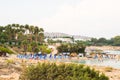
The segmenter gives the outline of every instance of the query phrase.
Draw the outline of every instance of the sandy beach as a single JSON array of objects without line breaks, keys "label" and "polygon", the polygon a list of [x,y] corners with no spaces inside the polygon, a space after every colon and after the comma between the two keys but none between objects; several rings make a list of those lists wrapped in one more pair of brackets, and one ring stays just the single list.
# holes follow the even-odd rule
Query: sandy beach
[{"label": "sandy beach", "polygon": [[[45,60],[37,60],[27,59],[29,60],[23,59],[19,59],[15,56],[10,56],[12,57],[0,57],[0,80],[19,80],[19,77],[21,73],[23,64],[25,64],[27,66],[31,64],[35,64],[39,62],[40,63],[47,63],[48,62],[49,64],[49,61]],[[89,67],[96,69],[94,70],[101,72],[99,73],[103,73],[110,78],[108,79],[110,80],[120,80],[120,69],[111,68],[110,66],[110,70],[109,67],[100,66],[92,65],[85,65],[87,66],[91,66]],[[13,61],[13,63],[7,62],[9,60]],[[59,64],[62,62],[57,62],[55,63]],[[107,70],[108,68],[109,70]]]}]

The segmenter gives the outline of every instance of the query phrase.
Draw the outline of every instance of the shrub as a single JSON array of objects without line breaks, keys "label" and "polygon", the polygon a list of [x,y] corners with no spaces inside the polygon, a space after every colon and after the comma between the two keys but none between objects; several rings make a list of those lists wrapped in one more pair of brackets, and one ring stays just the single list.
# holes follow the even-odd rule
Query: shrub
[{"label": "shrub", "polygon": [[14,60],[11,59],[7,59],[6,62],[8,65],[11,64],[15,64]]},{"label": "shrub", "polygon": [[13,53],[10,49],[3,47],[0,46],[0,52],[12,54]]},{"label": "shrub", "polygon": [[5,66],[9,69],[10,69],[14,66],[12,65],[15,64],[14,60],[10,59],[8,59],[5,61],[7,65]]},{"label": "shrub", "polygon": [[40,52],[41,50],[42,54],[46,54],[47,53],[48,54],[52,52],[53,51],[46,46],[44,45],[42,46],[40,46]]},{"label": "shrub", "polygon": [[61,64],[57,65],[52,63],[51,64],[47,63],[48,64],[44,63],[42,64],[38,63],[37,65],[32,65],[26,68],[24,72],[21,74],[20,79],[21,80],[109,80],[108,77],[107,78],[104,74],[100,74],[100,73],[95,71],[94,69],[90,69],[89,67],[86,67],[82,65],[74,64]]}]

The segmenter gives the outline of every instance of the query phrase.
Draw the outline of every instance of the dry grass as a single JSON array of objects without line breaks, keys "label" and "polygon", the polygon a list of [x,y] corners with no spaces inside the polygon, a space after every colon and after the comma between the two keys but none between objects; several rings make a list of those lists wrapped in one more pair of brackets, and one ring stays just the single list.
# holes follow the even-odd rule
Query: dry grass
[{"label": "dry grass", "polygon": [[113,68],[111,67],[105,67],[104,70],[106,72],[112,72]]}]

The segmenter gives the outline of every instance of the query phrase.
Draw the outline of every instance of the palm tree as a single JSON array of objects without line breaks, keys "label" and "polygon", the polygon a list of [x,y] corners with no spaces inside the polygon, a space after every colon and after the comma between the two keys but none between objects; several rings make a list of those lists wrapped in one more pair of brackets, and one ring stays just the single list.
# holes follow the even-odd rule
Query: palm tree
[{"label": "palm tree", "polygon": [[27,24],[23,27],[25,27],[25,31],[26,33],[29,29],[29,25]]},{"label": "palm tree", "polygon": [[36,47],[37,49],[37,43],[33,41],[31,44],[32,48],[33,53]]},{"label": "palm tree", "polygon": [[43,43],[44,39],[44,32],[43,28],[40,28],[39,31],[39,40],[41,44]]},{"label": "palm tree", "polygon": [[24,40],[23,42],[22,40],[23,49],[24,47],[24,51],[26,54],[28,42],[26,41],[28,40]]},{"label": "palm tree", "polygon": [[36,26],[34,30],[35,38],[36,43],[38,41],[37,36],[38,38],[39,28]]},{"label": "palm tree", "polygon": [[32,24],[29,28],[30,35],[31,34],[33,34],[34,30],[34,26]]},{"label": "palm tree", "polygon": [[34,31],[34,26],[30,26],[29,29],[31,41],[32,43],[32,38]]},{"label": "palm tree", "polygon": [[21,30],[22,29],[25,27],[22,25],[19,26]]},{"label": "palm tree", "polygon": [[14,27],[15,27],[15,26],[14,22],[11,26]]},{"label": "palm tree", "polygon": [[[44,36],[44,32],[43,28],[39,28],[38,26],[34,27],[33,25],[29,26],[28,24],[24,25],[14,24],[9,24],[6,26],[0,26],[0,35],[2,33],[6,34],[8,40],[7,41],[8,43],[9,41],[11,45],[12,42],[20,42],[20,44],[23,40],[27,40],[30,39],[30,42],[33,42],[34,39],[35,41],[38,45],[38,40],[41,44],[43,42]],[[25,32],[29,32],[31,34],[25,34]]]},{"label": "palm tree", "polygon": [[8,24],[10,25],[5,26],[5,31],[7,35],[9,35],[8,37],[8,41],[11,41],[12,39],[12,33],[13,35],[12,29],[12,25]]},{"label": "palm tree", "polygon": [[24,37],[23,32],[21,30],[18,34],[18,41],[22,41]]},{"label": "palm tree", "polygon": [[44,32],[44,29],[42,28],[38,29],[41,31],[39,32]]},{"label": "palm tree", "polygon": [[8,39],[8,36],[5,32],[1,32],[0,37],[0,41],[3,45]]},{"label": "palm tree", "polygon": [[0,33],[3,32],[4,28],[3,26],[0,26]]},{"label": "palm tree", "polygon": [[20,32],[25,33],[25,27],[22,25],[20,25]]}]

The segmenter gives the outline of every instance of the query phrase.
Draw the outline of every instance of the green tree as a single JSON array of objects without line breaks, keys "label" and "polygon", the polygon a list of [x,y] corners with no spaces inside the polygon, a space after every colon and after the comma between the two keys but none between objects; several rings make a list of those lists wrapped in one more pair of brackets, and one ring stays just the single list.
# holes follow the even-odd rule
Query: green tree
[{"label": "green tree", "polygon": [[28,41],[27,40],[23,40],[22,43],[24,50],[25,54],[26,53],[28,46]]},{"label": "green tree", "polygon": [[36,26],[34,30],[35,38],[36,43],[38,40],[38,38],[39,28]]},{"label": "green tree", "polygon": [[6,33],[2,32],[0,35],[0,41],[3,45],[6,41],[7,43],[8,37],[8,35]]},{"label": "green tree", "polygon": [[95,38],[93,38],[91,39],[92,45],[96,45],[97,43],[97,39]]},{"label": "green tree", "polygon": [[6,53],[10,54],[14,53],[12,51],[7,48],[0,46],[0,56],[6,56]]},{"label": "green tree", "polygon": [[34,50],[34,53],[38,53],[40,51],[38,47],[37,46]]},{"label": "green tree", "polygon": [[31,41],[32,41],[32,37],[34,32],[34,26],[31,25],[29,28],[30,36]]},{"label": "green tree", "polygon": [[67,44],[61,44],[61,45],[57,47],[58,52],[61,53],[65,52],[69,52],[70,47],[69,46],[71,45]]},{"label": "green tree", "polygon": [[43,28],[40,28],[39,31],[38,41],[39,41],[41,45],[44,41],[44,32]]},{"label": "green tree", "polygon": [[48,48],[48,46],[42,45],[41,47],[40,45],[40,50],[42,53],[43,54],[47,54],[51,53],[51,49]]},{"label": "green tree", "polygon": [[116,46],[120,46],[120,36],[115,36],[114,39],[113,44]]},{"label": "green tree", "polygon": [[28,46],[27,51],[29,52],[33,52],[32,49],[32,47],[29,43]]},{"label": "green tree", "polygon": [[33,53],[35,49],[36,48],[38,47],[38,45],[34,40],[31,44],[32,48]]}]

